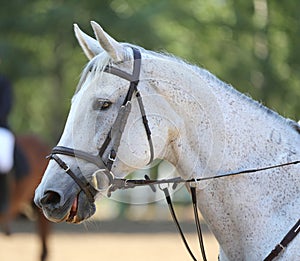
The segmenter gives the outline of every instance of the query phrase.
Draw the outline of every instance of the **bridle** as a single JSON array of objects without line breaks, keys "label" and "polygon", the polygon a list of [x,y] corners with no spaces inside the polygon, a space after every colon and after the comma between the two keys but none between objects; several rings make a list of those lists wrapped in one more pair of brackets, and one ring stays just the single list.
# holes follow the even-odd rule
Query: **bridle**
[{"label": "bridle", "polygon": [[[98,170],[93,174],[92,178],[103,177],[107,180],[107,187],[105,188],[109,197],[114,190],[133,188],[139,186],[149,186],[155,193],[156,189],[155,185],[159,185],[160,189],[164,192],[166,200],[168,204],[170,212],[186,248],[193,260],[197,260],[191,250],[189,246],[176,216],[168,188],[171,183],[174,190],[179,183],[188,184],[190,189],[195,220],[201,253],[204,261],[207,260],[204,248],[203,239],[197,207],[196,183],[202,181],[222,178],[230,176],[255,173],[261,171],[287,166],[295,164],[300,164],[300,161],[295,161],[272,166],[254,169],[250,169],[232,173],[227,173],[216,176],[189,179],[187,180],[180,177],[159,180],[155,179],[150,179],[146,174],[144,179],[136,179],[116,178],[111,171],[113,164],[116,159],[119,146],[123,131],[124,131],[131,108],[131,101],[134,93],[137,99],[149,145],[150,151],[150,158],[149,163],[153,162],[154,152],[151,134],[142,99],[138,89],[141,64],[141,53],[137,48],[131,47],[133,51],[133,73],[130,74],[110,65],[105,67],[104,72],[109,73],[124,79],[130,82],[129,88],[123,103],[111,128],[96,156],[89,153],[71,148],[62,146],[57,146],[53,148],[48,158],[55,160],[58,165],[77,183],[80,188],[86,195],[89,202],[94,203],[96,195],[99,191],[94,182],[88,181],[80,171],[74,173],[70,168],[58,155],[66,155],[84,160],[97,166]],[[300,230],[300,218],[282,240],[270,253],[263,261],[270,261],[277,257],[297,235]],[[108,149],[109,145],[111,147],[106,160],[103,155]],[[167,185],[163,189],[162,185]]]},{"label": "bridle", "polygon": [[[133,51],[133,73],[131,74],[109,65],[105,67],[104,72],[120,77],[130,82],[129,88],[125,98],[118,112],[118,114],[111,128],[98,152],[98,155],[93,155],[89,153],[71,148],[62,146],[57,146],[52,149],[51,154],[47,157],[56,161],[59,166],[64,169],[67,174],[74,179],[74,180],[85,194],[90,202],[94,202],[94,198],[98,192],[84,176],[79,171],[75,174],[70,168],[58,155],[65,155],[81,159],[94,164],[99,168],[98,173],[100,172],[108,178],[109,183],[112,183],[114,176],[111,171],[114,162],[116,158],[122,135],[126,125],[129,114],[131,110],[131,101],[134,94],[136,96],[142,117],[142,121],[145,129],[149,145],[150,154],[149,165],[153,160],[154,154],[152,138],[142,99],[137,87],[139,83],[141,63],[141,53],[137,48],[131,47]],[[107,159],[104,159],[104,153],[108,150],[109,144],[111,147]]]}]

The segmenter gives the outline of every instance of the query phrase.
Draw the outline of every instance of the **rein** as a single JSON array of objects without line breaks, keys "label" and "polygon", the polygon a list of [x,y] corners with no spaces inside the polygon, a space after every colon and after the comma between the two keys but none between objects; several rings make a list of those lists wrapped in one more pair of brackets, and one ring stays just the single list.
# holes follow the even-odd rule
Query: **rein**
[{"label": "rein", "polygon": [[[153,192],[157,191],[154,185],[158,185],[160,189],[164,192],[166,200],[168,204],[171,215],[184,244],[193,261],[197,261],[189,246],[176,216],[168,188],[169,187],[162,188],[161,185],[168,185],[172,184],[172,189],[176,189],[178,184],[189,184],[191,195],[195,222],[197,230],[198,239],[203,261],[207,261],[204,245],[200,222],[197,206],[196,187],[197,182],[217,179],[246,174],[252,174],[263,171],[293,165],[300,164],[300,160],[266,167],[253,169],[249,169],[236,172],[222,174],[217,176],[212,176],[185,180],[180,177],[159,180],[155,179],[150,179],[146,174],[144,179],[125,179],[115,178],[111,172],[109,179],[111,182],[108,188],[108,194],[109,198],[112,192],[121,189],[126,189],[143,186],[150,186]],[[296,223],[288,232],[279,244],[278,243],[275,247],[263,261],[271,261],[277,257],[300,232],[300,218]]]},{"label": "rein", "polygon": [[[101,191],[106,191],[109,198],[111,193],[119,189],[127,189],[142,186],[149,186],[154,193],[156,190],[155,184],[163,191],[172,217],[187,250],[193,260],[197,261],[189,246],[176,216],[168,188],[170,184],[174,190],[179,184],[188,184],[190,189],[194,213],[194,217],[199,241],[200,248],[203,260],[207,260],[205,252],[197,206],[196,187],[197,182],[205,181],[239,175],[246,174],[252,174],[256,172],[298,164],[300,164],[300,160],[261,168],[242,170],[242,171],[227,173],[215,176],[188,179],[186,180],[178,177],[167,179],[150,179],[146,174],[144,179],[136,179],[116,178],[111,171],[113,165],[116,159],[120,141],[128,119],[131,109],[131,101],[134,93],[137,99],[149,145],[150,153],[149,165],[153,160],[154,156],[154,152],[151,134],[142,99],[138,89],[141,64],[141,52],[137,49],[132,47],[134,59],[133,66],[133,73],[130,74],[112,66],[107,66],[104,70],[104,72],[112,74],[129,81],[130,85],[126,96],[115,120],[105,140],[99,150],[97,156],[83,151],[61,146],[57,146],[53,148],[48,158],[54,160],[77,184],[86,195],[89,202],[94,203],[96,194]],[[76,175],[65,162],[58,156],[58,154],[78,158],[84,160],[97,166],[98,170],[92,175],[92,179],[89,182],[77,167]],[[300,218],[291,230],[290,230],[284,238],[263,261],[271,261],[283,251],[292,240],[296,237],[300,230]],[[108,149],[110,146],[110,150],[106,159],[104,159],[104,154]],[[105,181],[106,185],[101,187],[102,181]],[[167,185],[164,189],[161,185]]]},{"label": "rein", "polygon": [[221,175],[205,177],[188,179],[182,179],[181,177],[177,177],[168,179],[150,179],[148,176],[143,179],[131,179],[119,178],[115,178],[111,172],[112,178],[113,182],[111,184],[108,189],[110,193],[118,189],[125,189],[132,188],[140,186],[149,186],[167,184],[173,184],[173,189],[175,189],[178,184],[187,183],[191,183],[204,181],[216,179],[223,178],[245,174],[252,174],[263,171],[283,167],[293,165],[300,164],[300,160],[294,161],[276,165],[260,168],[243,170],[241,171],[222,174]]}]

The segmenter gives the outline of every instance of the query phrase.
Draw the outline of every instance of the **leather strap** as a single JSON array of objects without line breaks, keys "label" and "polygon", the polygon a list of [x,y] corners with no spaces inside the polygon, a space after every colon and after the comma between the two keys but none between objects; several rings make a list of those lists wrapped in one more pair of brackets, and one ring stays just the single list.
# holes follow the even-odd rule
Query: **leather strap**
[{"label": "leather strap", "polygon": [[112,167],[114,161],[116,157],[122,135],[126,125],[129,114],[131,110],[131,101],[134,93],[135,93],[138,101],[139,106],[142,116],[143,123],[146,133],[149,145],[150,151],[150,157],[149,164],[153,161],[154,153],[153,145],[151,137],[151,133],[145,111],[141,96],[137,89],[139,82],[141,63],[141,54],[139,50],[133,47],[132,46],[134,61],[133,68],[133,72],[130,74],[119,69],[111,66],[107,66],[104,71],[106,72],[127,80],[130,81],[130,85],[128,91],[115,121],[104,142],[99,150],[99,157],[102,158],[104,153],[107,149],[110,143],[112,142],[112,147],[106,162],[107,169],[110,171]]},{"label": "leather strap", "polygon": [[[195,186],[190,186],[191,195],[192,197],[192,201],[194,213],[195,222],[197,229],[197,233],[201,252],[203,261],[207,261],[204,245],[202,232],[201,231],[200,219],[199,218],[197,204],[196,190]],[[177,218],[175,212],[169,192],[168,188],[167,187],[163,189],[162,189],[165,195],[166,200],[168,204],[171,215],[184,244],[187,250],[191,257],[194,261],[198,261],[197,260],[195,256],[191,250],[185,237]]]},{"label": "leather strap", "polygon": [[173,207],[172,201],[170,196],[168,188],[164,188],[163,191],[165,195],[166,200],[168,204],[169,209],[174,222],[179,233],[186,248],[191,257],[194,261],[198,261],[197,260],[192,252],[190,248],[183,232],[176,216],[175,211]]},{"label": "leather strap", "polygon": [[103,170],[105,169],[105,165],[101,158],[97,156],[90,154],[80,150],[73,149],[68,147],[61,146],[57,146],[52,149],[50,157],[49,155],[48,158],[52,158],[51,154],[52,156],[54,154],[59,154],[73,157],[82,159],[87,161],[88,162],[92,163],[98,167],[99,169]]},{"label": "leather strap", "polygon": [[192,203],[194,212],[194,217],[197,230],[198,238],[201,252],[203,261],[207,261],[204,244],[203,236],[202,234],[200,220],[198,215],[197,198],[196,191],[196,187],[191,184],[190,187],[191,195],[192,199]]},{"label": "leather strap", "polygon": [[264,260],[265,261],[271,261],[279,255],[288,245],[292,240],[296,237],[300,230],[300,219],[299,219],[289,232],[286,235],[282,240],[271,252]]},{"label": "leather strap", "polygon": [[50,155],[51,159],[55,160],[60,167],[65,170],[65,171],[77,184],[84,192],[86,195],[89,201],[90,202],[92,203],[96,200],[94,199],[97,193],[97,192],[93,187],[79,171],[76,176],[73,172],[65,162],[60,159],[57,155],[53,154]]}]

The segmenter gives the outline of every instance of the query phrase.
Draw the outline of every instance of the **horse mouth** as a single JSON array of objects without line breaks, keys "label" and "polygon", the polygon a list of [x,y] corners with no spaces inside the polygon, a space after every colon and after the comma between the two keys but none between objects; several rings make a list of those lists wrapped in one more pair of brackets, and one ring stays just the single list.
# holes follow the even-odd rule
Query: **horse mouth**
[{"label": "horse mouth", "polygon": [[77,219],[79,218],[77,216],[78,208],[78,203],[79,193],[75,198],[72,205],[68,216],[67,217],[66,222],[71,223],[78,223],[81,221]]},{"label": "horse mouth", "polygon": [[68,213],[65,217],[64,221],[68,222],[69,223],[73,223],[78,224],[86,220],[92,216],[95,212],[96,208],[95,204],[91,204],[85,197],[83,192],[79,192],[75,198],[72,204]]},{"label": "horse mouth", "polygon": [[[46,218],[51,221],[57,223],[63,222],[79,224],[79,223],[83,222],[89,218],[95,213],[96,209],[96,205],[87,200],[85,194],[81,191],[76,194],[72,196],[72,195],[65,196],[66,200],[65,202],[60,202],[60,204],[52,204],[51,203],[46,204],[50,196],[48,195],[44,196],[47,198],[41,200],[44,205],[39,206],[41,207]],[[52,193],[48,192],[50,195]]]}]

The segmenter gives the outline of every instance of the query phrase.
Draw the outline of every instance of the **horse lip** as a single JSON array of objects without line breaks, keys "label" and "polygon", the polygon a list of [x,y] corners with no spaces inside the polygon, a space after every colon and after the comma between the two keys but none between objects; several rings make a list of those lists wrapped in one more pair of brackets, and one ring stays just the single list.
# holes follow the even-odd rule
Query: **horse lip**
[{"label": "horse lip", "polygon": [[91,205],[86,201],[84,193],[81,191],[71,198],[70,199],[69,204],[64,204],[64,208],[67,207],[66,212],[64,211],[63,215],[59,214],[62,210],[61,208],[51,209],[42,207],[43,212],[47,219],[53,222],[58,223],[65,222],[78,224],[82,222],[87,219],[94,214],[95,210],[95,205],[93,204]]},{"label": "horse lip", "polygon": [[[78,202],[79,192],[75,197],[71,206],[67,207],[68,203],[66,202],[62,206],[60,205],[56,207],[50,208],[52,207],[42,206],[41,207],[41,208],[46,218],[51,221],[56,223],[60,223],[65,221],[75,223],[74,218],[76,217],[78,209]],[[63,212],[63,214],[60,214],[60,212]]]},{"label": "horse lip", "polygon": [[48,220],[52,222],[58,223],[62,222],[66,220],[68,216],[68,214],[62,218],[59,219],[52,216],[48,214],[46,210],[42,208],[43,212],[43,213]]},{"label": "horse lip", "polygon": [[69,213],[66,219],[66,222],[72,223],[76,223],[78,222],[77,217],[78,205],[79,197],[79,193],[75,198],[72,205]]}]

